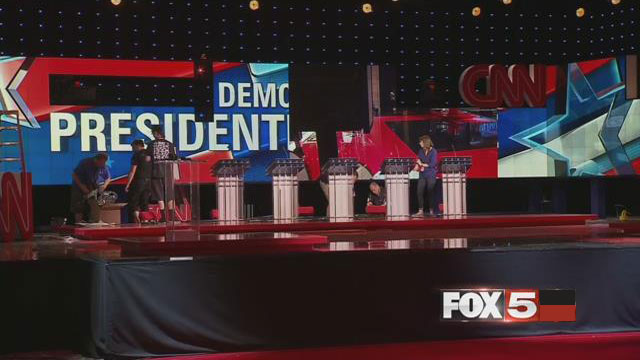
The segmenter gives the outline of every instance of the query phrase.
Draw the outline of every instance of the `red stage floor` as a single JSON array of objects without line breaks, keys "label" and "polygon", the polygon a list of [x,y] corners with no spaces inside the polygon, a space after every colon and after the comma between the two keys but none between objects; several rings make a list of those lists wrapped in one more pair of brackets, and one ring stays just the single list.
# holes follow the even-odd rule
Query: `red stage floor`
[{"label": "red stage floor", "polygon": [[612,220],[608,222],[609,227],[623,230],[627,234],[640,234],[640,219],[636,218],[631,219],[623,221],[617,220]]},{"label": "red stage floor", "polygon": [[0,244],[0,261],[36,261],[42,259],[72,259],[88,254],[113,259],[129,256],[186,256],[230,254],[278,253],[320,251],[403,250],[431,250],[448,249],[457,247],[471,249],[496,247],[523,248],[553,248],[598,245],[625,246],[639,246],[640,238],[626,233],[623,229],[609,227],[606,223],[585,225],[508,227],[496,228],[434,228],[401,230],[397,229],[380,229],[376,230],[352,229],[296,233],[298,234],[266,232],[260,233],[203,234],[200,241],[180,241],[166,242],[163,236],[131,237],[114,238],[107,240],[82,240],[53,235],[37,235],[33,241],[22,241]]},{"label": "red stage floor", "polygon": [[[224,224],[210,221],[202,222],[200,227],[201,233],[207,234],[274,232],[324,231],[345,230],[372,230],[445,229],[518,227],[584,225],[586,221],[596,219],[596,215],[560,214],[534,214],[530,215],[495,215],[469,216],[462,218],[427,218],[392,221],[388,221],[381,218],[368,218],[345,222],[332,222],[319,220],[307,221],[301,220],[290,223],[276,223],[272,221],[247,221],[231,224]],[[126,224],[128,225],[93,227],[80,227],[66,226],[60,229],[62,233],[68,234],[78,238],[98,240],[112,238],[158,236],[164,235],[166,228],[161,225],[144,225]]]},{"label": "red stage floor", "polygon": [[626,236],[622,230],[598,225],[572,225],[568,226],[553,226],[501,228],[497,232],[495,228],[465,229],[388,230],[341,230],[325,231],[320,235],[312,232],[296,233],[280,233],[264,232],[260,233],[204,234],[197,240],[179,240],[167,241],[164,236],[134,237],[109,239],[109,243],[121,248],[123,256],[197,256],[231,254],[252,254],[306,252],[322,251],[403,250],[438,250],[456,248],[474,249],[500,247],[518,248],[545,247],[551,248],[585,246],[590,243],[597,244],[614,244],[620,246],[639,246],[640,238]]},{"label": "red stage floor", "polygon": [[481,360],[537,360],[541,359],[586,360],[624,360],[640,358],[640,332],[624,333],[540,336],[534,337],[486,339],[378,345],[273,351],[191,356],[163,357],[155,360],[325,360],[329,359],[336,360],[425,360],[429,359],[448,360],[468,359]]},{"label": "red stage floor", "polygon": [[143,256],[156,255],[183,256],[204,255],[269,253],[271,252],[284,253],[306,251],[312,251],[314,246],[325,244],[329,241],[326,236],[307,234],[277,233],[246,233],[242,234],[202,234],[199,240],[182,240],[166,241],[165,236],[132,238],[120,238],[110,239],[109,243],[121,246],[123,256],[145,255]]}]

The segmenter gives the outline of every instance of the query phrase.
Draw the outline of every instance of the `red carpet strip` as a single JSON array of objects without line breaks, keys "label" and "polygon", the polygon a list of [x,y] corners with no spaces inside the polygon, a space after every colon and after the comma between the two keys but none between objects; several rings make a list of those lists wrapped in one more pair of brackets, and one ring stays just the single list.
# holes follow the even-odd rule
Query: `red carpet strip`
[{"label": "red carpet strip", "polygon": [[256,352],[218,354],[214,355],[180,356],[160,359],[167,360],[332,360],[425,360],[429,359],[448,360],[468,359],[481,360],[537,360],[542,359],[603,360],[640,359],[640,332],[623,333],[566,335],[558,335],[514,338],[482,339],[378,345],[322,348]]}]

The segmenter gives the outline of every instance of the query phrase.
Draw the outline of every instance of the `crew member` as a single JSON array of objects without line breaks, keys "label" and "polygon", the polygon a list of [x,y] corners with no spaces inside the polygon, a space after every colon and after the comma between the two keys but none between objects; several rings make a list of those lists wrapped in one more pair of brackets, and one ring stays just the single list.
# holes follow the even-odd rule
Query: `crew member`
[{"label": "crew member", "polygon": [[106,165],[108,158],[107,153],[100,153],[92,157],[81,160],[74,170],[72,174],[73,183],[71,193],[71,211],[74,215],[75,221],[77,223],[83,222],[85,214],[89,211],[89,222],[100,222],[99,208],[97,200],[99,194],[106,190],[111,180],[111,176],[108,168]]},{"label": "crew member", "polygon": [[418,160],[414,170],[419,172],[419,177],[417,190],[418,204],[419,205],[418,212],[413,216],[424,216],[424,199],[425,187],[427,191],[429,199],[429,213],[432,217],[436,211],[435,189],[437,169],[437,151],[434,147],[431,139],[429,135],[424,135],[419,138],[420,149],[418,152]]},{"label": "crew member", "polygon": [[[160,210],[164,210],[166,200],[168,209],[173,210],[173,198],[165,199],[165,186],[173,186],[173,182],[165,184],[165,174],[169,171],[174,171],[173,165],[161,162],[165,160],[177,160],[177,154],[175,145],[169,141],[165,139],[163,130],[161,126],[157,125],[152,127],[152,133],[154,140],[150,142],[147,148],[147,154],[150,156],[152,165],[151,184],[151,191],[152,197],[158,204]],[[164,211],[160,212],[164,215]]]},{"label": "crew member", "polygon": [[138,139],[133,141],[131,145],[133,150],[133,154],[131,160],[131,167],[128,175],[127,184],[124,191],[128,193],[128,206],[130,217],[135,223],[140,223],[139,212],[148,210],[148,206],[151,186],[151,157],[147,154],[143,140]]},{"label": "crew member", "polygon": [[381,206],[386,205],[386,198],[385,189],[376,182],[372,181],[369,185],[369,189],[370,191],[367,200],[367,206]]}]

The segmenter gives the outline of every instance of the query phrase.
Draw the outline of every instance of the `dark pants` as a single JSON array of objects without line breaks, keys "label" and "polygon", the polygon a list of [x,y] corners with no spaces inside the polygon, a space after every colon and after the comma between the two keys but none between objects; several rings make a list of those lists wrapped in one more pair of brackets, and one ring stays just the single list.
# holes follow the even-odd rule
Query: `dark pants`
[{"label": "dark pants", "polygon": [[435,213],[437,212],[437,208],[436,204],[435,193],[436,177],[421,178],[418,179],[417,191],[418,203],[419,207],[418,209],[419,211],[424,209],[424,197],[425,189],[426,187],[429,199],[429,210]]},{"label": "dark pants", "polygon": [[84,219],[88,212],[89,216],[89,222],[100,222],[100,208],[97,201],[96,197],[86,198],[79,188],[72,186],[70,204],[71,202],[71,212],[75,214],[82,214]]},{"label": "dark pants", "polygon": [[139,211],[147,211],[150,198],[151,194],[150,185],[150,179],[145,181],[136,181],[131,184],[130,189],[128,195],[128,206],[130,219],[134,219],[134,212]]}]

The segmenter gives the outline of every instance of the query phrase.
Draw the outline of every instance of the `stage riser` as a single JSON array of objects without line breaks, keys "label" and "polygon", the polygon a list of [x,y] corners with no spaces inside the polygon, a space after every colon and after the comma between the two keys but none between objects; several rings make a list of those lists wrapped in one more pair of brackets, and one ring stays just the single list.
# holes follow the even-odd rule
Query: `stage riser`
[{"label": "stage riser", "polygon": [[[276,223],[272,221],[254,222],[242,222],[237,224],[227,225],[214,222],[202,222],[199,231],[203,234],[214,234],[264,232],[329,231],[334,230],[372,230],[443,229],[478,228],[495,228],[516,227],[584,225],[586,221],[596,219],[595,215],[569,215],[515,215],[493,216],[470,216],[466,218],[456,218],[452,219],[436,218],[417,219],[397,221],[387,221],[383,219],[361,220],[348,222],[300,221],[289,223]],[[166,228],[162,226],[116,226],[95,228],[85,227],[67,227],[60,230],[64,233],[72,235],[79,238],[100,240],[112,238],[152,236],[165,236]]]},{"label": "stage riser", "polygon": [[[528,336],[548,334],[632,331],[640,327],[640,252],[638,248],[567,248],[559,250],[478,251],[456,250],[431,252],[425,251],[391,251],[235,256],[221,256],[191,261],[141,261],[93,262],[94,288],[92,332],[96,346],[107,354],[138,357],[168,354],[257,350],[322,346],[490,337]],[[572,289],[576,291],[577,321],[562,323],[463,323],[440,322],[439,288],[501,288]]]}]

